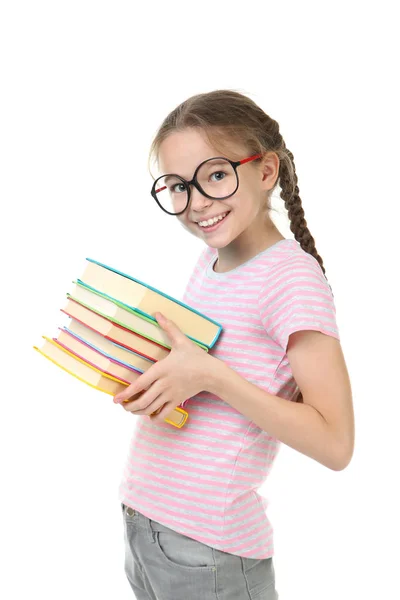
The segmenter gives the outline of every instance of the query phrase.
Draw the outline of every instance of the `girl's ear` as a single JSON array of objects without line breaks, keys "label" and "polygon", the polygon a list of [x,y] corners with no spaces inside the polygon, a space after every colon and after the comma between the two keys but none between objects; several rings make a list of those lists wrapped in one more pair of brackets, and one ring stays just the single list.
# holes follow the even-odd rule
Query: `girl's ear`
[{"label": "girl's ear", "polygon": [[279,173],[279,167],[280,163],[278,155],[272,151],[266,153],[263,157],[261,161],[262,179],[263,189],[268,190],[272,189],[278,177]]}]

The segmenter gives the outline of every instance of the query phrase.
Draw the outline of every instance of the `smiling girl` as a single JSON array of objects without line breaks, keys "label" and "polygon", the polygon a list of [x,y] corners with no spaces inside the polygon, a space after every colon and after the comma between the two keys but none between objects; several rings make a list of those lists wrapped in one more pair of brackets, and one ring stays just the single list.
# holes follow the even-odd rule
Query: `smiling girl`
[{"label": "smiling girl", "polygon": [[[183,301],[221,324],[224,330],[214,348],[207,354],[158,312],[155,318],[171,339],[171,352],[115,398],[128,413],[141,416],[134,433],[120,491],[124,519],[125,573],[138,600],[270,600],[278,598],[275,584],[273,528],[267,514],[268,501],[257,492],[269,475],[282,442],[335,471],[344,469],[351,460],[354,444],[354,420],[350,382],[339,339],[333,295],[323,265],[305,221],[293,158],[280,134],[278,124],[249,98],[234,91],[220,90],[191,97],[165,117],[150,150],[156,158],[159,171],[150,192],[167,220],[178,219],[185,229],[205,242],[187,285]],[[285,239],[271,220],[271,196],[278,183],[295,239]],[[174,407],[188,404],[190,416],[184,428],[176,430],[163,421]],[[145,391],[138,401],[128,400],[140,391]]]}]

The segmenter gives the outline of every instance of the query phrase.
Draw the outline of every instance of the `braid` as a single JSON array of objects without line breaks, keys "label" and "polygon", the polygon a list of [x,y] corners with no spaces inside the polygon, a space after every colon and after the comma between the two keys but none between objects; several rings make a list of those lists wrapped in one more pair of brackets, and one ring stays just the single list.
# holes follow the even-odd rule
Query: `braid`
[{"label": "braid", "polygon": [[[298,180],[295,167],[293,154],[283,145],[285,154],[287,159],[280,162],[280,179],[279,179],[281,190],[280,196],[284,201],[287,210],[290,223],[290,228],[303,250],[310,254],[317,260],[326,279],[325,270],[322,259],[317,251],[314,238],[307,227],[307,223],[299,194]],[[333,290],[328,282],[329,287]]]},{"label": "braid", "polygon": [[[295,167],[293,154],[287,148],[279,132],[274,136],[279,138],[276,147],[281,148],[279,153],[280,159],[279,182],[281,190],[280,195],[284,202],[287,210],[290,223],[290,228],[303,250],[310,254],[317,260],[326,279],[325,270],[322,259],[319,255],[315,245],[315,241],[308,228],[307,223],[299,194],[298,180]],[[299,389],[295,402],[303,403],[303,395]],[[331,291],[333,290],[328,282]]]}]

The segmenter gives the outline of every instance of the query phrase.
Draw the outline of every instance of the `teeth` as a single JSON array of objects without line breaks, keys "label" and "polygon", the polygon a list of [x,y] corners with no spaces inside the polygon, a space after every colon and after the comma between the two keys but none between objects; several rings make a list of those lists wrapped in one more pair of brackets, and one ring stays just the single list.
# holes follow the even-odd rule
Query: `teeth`
[{"label": "teeth", "polygon": [[228,213],[224,213],[224,214],[209,220],[205,221],[201,221],[198,223],[201,227],[205,227],[210,226],[222,220],[227,214]]}]

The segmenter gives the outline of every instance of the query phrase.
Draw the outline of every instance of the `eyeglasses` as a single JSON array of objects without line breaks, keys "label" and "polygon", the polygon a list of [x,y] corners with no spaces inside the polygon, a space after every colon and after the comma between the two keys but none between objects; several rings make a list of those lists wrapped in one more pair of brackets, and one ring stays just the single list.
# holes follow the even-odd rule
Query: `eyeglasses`
[{"label": "eyeglasses", "polygon": [[213,200],[222,200],[230,197],[238,190],[239,182],[237,167],[261,157],[263,154],[257,154],[238,161],[232,161],[224,157],[213,157],[202,162],[196,169],[192,180],[188,181],[176,174],[165,174],[155,180],[152,187],[151,194],[161,209],[169,215],[181,215],[187,208],[190,201],[191,185],[195,186],[200,193]]}]

